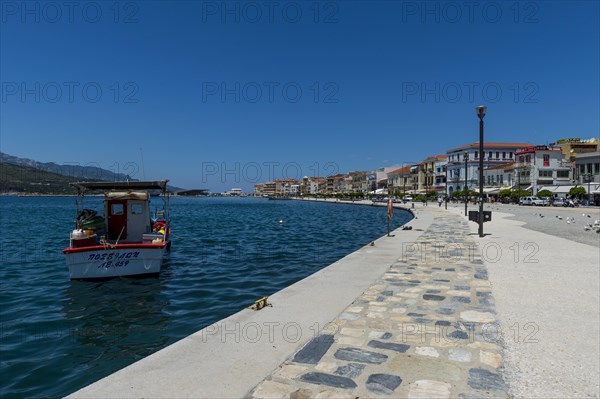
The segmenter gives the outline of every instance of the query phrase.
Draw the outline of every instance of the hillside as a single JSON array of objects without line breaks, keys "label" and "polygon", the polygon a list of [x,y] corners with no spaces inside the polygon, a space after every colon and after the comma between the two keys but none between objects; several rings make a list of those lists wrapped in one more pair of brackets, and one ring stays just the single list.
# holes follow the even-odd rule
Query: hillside
[{"label": "hillside", "polygon": [[[0,193],[13,192],[55,194],[76,193],[68,187],[68,182],[79,181],[135,181],[139,180],[132,177],[139,174],[137,170],[138,166],[131,163],[123,165],[123,167],[131,167],[132,176],[122,173],[115,173],[109,170],[94,166],[94,162],[84,166],[72,164],[65,164],[61,165],[51,162],[43,163],[31,159],[18,157],[0,152],[0,164],[3,168],[1,179]],[[177,192],[184,189],[174,186],[166,185],[171,192]],[[4,169],[5,165],[7,175],[5,176]]]},{"label": "hillside", "polygon": [[44,171],[34,167],[28,166],[17,165],[6,163],[0,163],[0,193],[37,194],[76,194],[76,190],[68,185],[69,183],[82,179],[77,179],[50,172]]},{"label": "hillside", "polygon": [[[39,170],[65,176],[68,176],[78,180],[98,180],[115,181],[138,180],[133,178],[137,173],[133,173],[131,177],[122,173],[118,173],[95,166],[93,163],[83,166],[75,164],[65,164],[61,165],[51,162],[45,163],[26,158],[21,158],[0,152],[0,163],[3,163],[35,168]],[[137,165],[131,164],[131,172],[137,172]]]}]

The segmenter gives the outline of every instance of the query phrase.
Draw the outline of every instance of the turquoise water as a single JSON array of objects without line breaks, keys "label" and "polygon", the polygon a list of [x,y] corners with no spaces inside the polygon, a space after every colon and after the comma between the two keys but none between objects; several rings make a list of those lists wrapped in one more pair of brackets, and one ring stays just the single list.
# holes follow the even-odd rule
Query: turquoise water
[{"label": "turquoise water", "polygon": [[[91,383],[253,303],[256,299],[276,292],[330,264],[386,233],[386,208],[292,201],[271,201],[247,198],[172,198],[171,209],[173,246],[159,278],[133,279],[122,278],[101,282],[70,281],[61,249],[68,245],[68,233],[73,227],[76,199],[67,197],[0,197],[0,261],[0,374],[1,378],[0,397],[61,397]],[[396,211],[393,222],[395,228],[412,217],[406,212]],[[91,198],[86,205],[101,211],[100,198]]]}]

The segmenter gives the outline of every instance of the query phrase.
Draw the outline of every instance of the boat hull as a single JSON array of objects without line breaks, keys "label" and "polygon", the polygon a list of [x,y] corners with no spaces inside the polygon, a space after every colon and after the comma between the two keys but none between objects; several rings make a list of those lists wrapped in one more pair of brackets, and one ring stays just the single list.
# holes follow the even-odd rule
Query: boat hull
[{"label": "boat hull", "polygon": [[126,276],[156,275],[160,273],[163,258],[166,251],[167,245],[147,246],[148,245],[137,247],[129,245],[127,247],[121,248],[98,248],[96,247],[88,249],[82,248],[75,250],[65,250],[66,261],[69,271],[70,279],[99,279]]}]

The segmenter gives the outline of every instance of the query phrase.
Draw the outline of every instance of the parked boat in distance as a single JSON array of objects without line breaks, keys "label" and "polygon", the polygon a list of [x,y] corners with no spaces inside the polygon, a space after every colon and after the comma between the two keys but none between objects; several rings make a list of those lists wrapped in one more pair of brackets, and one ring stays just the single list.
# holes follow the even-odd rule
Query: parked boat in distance
[{"label": "parked boat in distance", "polygon": [[[170,246],[169,192],[167,190],[167,180],[163,181],[87,182],[70,183],[78,190],[77,213],[75,228],[70,235],[70,246],[63,250],[71,279],[98,279],[123,276],[159,275],[163,259]],[[104,215],[98,215],[96,211],[84,208],[85,194],[104,190]],[[162,208],[156,208],[152,217],[150,207],[150,190],[159,190],[162,201]]]}]

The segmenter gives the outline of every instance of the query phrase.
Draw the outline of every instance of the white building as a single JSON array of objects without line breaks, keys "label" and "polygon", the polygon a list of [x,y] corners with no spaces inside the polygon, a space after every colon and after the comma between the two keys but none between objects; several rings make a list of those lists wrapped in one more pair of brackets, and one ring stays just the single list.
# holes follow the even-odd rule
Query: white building
[{"label": "white building", "polygon": [[570,185],[572,181],[571,170],[571,163],[563,160],[563,151],[558,147],[543,146],[529,146],[519,149],[515,153],[516,158],[515,167],[515,175],[514,179],[515,187],[531,191],[535,195],[544,186],[563,186]]},{"label": "white building", "polygon": [[[448,193],[451,194],[455,191],[465,189],[465,163],[464,156],[468,153],[468,158],[466,170],[466,186],[470,189],[478,190],[479,184],[479,142],[461,146],[447,151],[448,185]],[[510,143],[484,142],[484,169],[504,164],[514,163],[515,159],[515,151],[521,148],[530,146],[530,144],[524,143]]]}]

